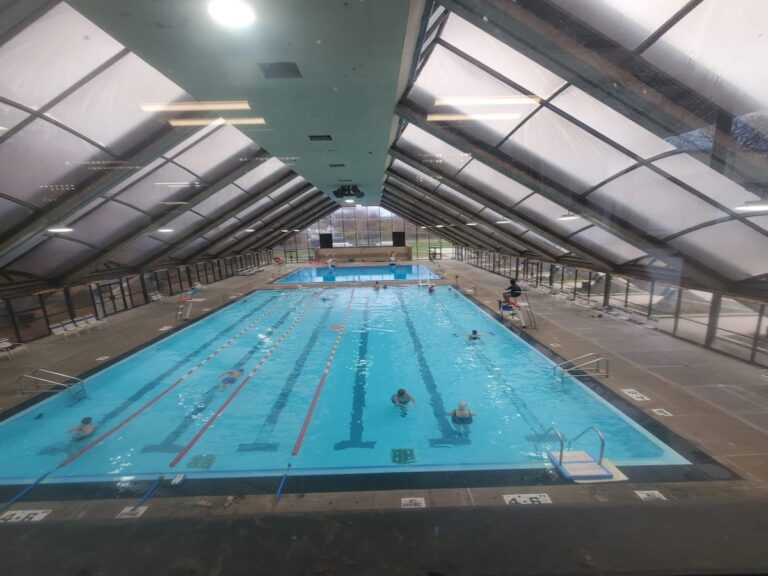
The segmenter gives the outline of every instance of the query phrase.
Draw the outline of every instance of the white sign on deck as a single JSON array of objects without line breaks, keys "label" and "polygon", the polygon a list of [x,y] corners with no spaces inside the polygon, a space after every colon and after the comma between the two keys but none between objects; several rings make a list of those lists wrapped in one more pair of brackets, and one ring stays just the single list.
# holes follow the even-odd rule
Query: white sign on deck
[{"label": "white sign on deck", "polygon": [[158,331],[167,331],[173,328],[173,326],[164,326],[160,328],[159,327]]},{"label": "white sign on deck", "polygon": [[670,417],[674,415],[670,412],[662,408],[658,408],[656,409],[652,409],[651,411],[657,415],[665,417]]},{"label": "white sign on deck", "polygon": [[503,495],[503,498],[506,504],[551,504],[552,501],[548,494],[542,493],[538,494],[515,494]]},{"label": "white sign on deck", "polygon": [[96,361],[104,361],[110,358],[110,356],[101,356],[97,358],[96,357]]},{"label": "white sign on deck", "polygon": [[621,391],[632,399],[639,402],[646,401],[650,401],[650,398],[642,393],[635,389],[621,389]]},{"label": "white sign on deck", "polygon": [[557,343],[551,343],[548,345],[552,348],[561,348],[561,344]]},{"label": "white sign on deck", "polygon": [[426,503],[424,498],[401,498],[401,508],[426,508]]},{"label": "white sign on deck", "polygon": [[635,491],[635,494],[643,501],[667,501],[666,497],[659,491]]},{"label": "white sign on deck", "polygon": [[7,512],[0,517],[0,523],[21,522],[35,522],[40,521],[53,511],[51,510],[16,510]]},{"label": "white sign on deck", "polygon": [[141,517],[148,508],[148,506],[132,507],[125,507],[117,514],[116,519],[137,518]]}]

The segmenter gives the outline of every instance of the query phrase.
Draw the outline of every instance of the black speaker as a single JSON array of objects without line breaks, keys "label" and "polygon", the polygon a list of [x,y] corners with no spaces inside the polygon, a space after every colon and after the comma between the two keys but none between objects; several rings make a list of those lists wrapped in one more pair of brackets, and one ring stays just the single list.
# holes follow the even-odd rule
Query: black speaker
[{"label": "black speaker", "polygon": [[333,238],[332,233],[320,233],[319,236],[320,248],[333,248]]},{"label": "black speaker", "polygon": [[395,247],[405,247],[405,232],[392,232],[392,245]]}]

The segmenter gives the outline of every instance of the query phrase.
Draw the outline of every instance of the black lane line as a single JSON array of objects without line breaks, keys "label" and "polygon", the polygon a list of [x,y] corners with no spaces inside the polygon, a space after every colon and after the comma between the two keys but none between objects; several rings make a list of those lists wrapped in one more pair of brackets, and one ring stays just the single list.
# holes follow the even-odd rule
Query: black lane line
[{"label": "black lane line", "polygon": [[310,336],[301,353],[296,360],[294,367],[285,382],[269,413],[265,419],[257,434],[255,441],[250,443],[241,443],[237,451],[278,451],[279,443],[266,442],[276,425],[298,379],[302,372],[307,359],[314,347],[322,330],[327,328],[327,322],[333,309],[332,306],[328,306]]},{"label": "black lane line", "polygon": [[[210,403],[216,396],[221,385],[217,384],[205,392],[203,396],[193,409],[185,415],[183,419],[179,424],[160,444],[154,445],[146,445],[141,452],[159,452],[178,453],[184,446],[175,444],[194,423],[198,416],[207,408]],[[247,352],[243,356],[231,369],[241,369],[261,348],[263,342],[259,341]],[[290,307],[277,321],[271,328],[273,332],[285,323],[293,311]]]},{"label": "black lane line", "polygon": [[441,394],[427,362],[421,342],[416,332],[413,321],[405,305],[402,293],[398,290],[397,297],[405,318],[407,329],[415,351],[421,375],[430,396],[430,402],[435,420],[442,436],[441,438],[429,439],[430,447],[442,447],[454,445],[463,445],[470,444],[471,440],[467,437],[461,436],[455,431],[448,418]]},{"label": "black lane line", "polygon": [[348,439],[338,442],[334,446],[334,450],[342,450],[350,448],[374,448],[376,441],[362,441],[364,429],[363,418],[366,402],[367,376],[367,358],[369,335],[369,298],[365,304],[363,315],[362,330],[360,335],[359,344],[357,368],[353,390],[352,407]]},{"label": "black lane line", "polygon": [[[168,369],[150,381],[101,418],[96,420],[99,426],[102,426],[112,419],[118,416],[146,394],[156,387],[177,370],[190,362],[199,354],[215,342],[231,331],[243,322],[261,310],[279,296],[272,296],[246,314],[242,316],[181,359],[174,364]],[[40,450],[38,454],[57,454],[62,451],[67,452],[69,448],[79,449],[79,445],[73,445],[70,441],[64,444],[59,443],[46,446]]]}]

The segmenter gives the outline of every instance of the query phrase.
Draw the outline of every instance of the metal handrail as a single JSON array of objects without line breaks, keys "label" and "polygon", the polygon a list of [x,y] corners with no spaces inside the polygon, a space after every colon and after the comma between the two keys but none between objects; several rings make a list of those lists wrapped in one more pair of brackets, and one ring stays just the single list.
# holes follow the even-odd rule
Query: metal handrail
[{"label": "metal handrail", "polygon": [[563,369],[564,364],[571,364],[576,361],[584,359],[589,357],[593,357],[600,358],[599,354],[593,352],[593,353],[584,354],[584,355],[556,364],[553,370],[553,373],[556,373],[558,368]]},{"label": "metal handrail", "polygon": [[[569,368],[561,368],[560,377],[562,383],[565,374],[567,373],[571,374],[573,371],[580,370],[586,373],[585,367],[594,364],[596,365],[589,373],[594,376],[610,378],[609,371],[609,362],[606,358],[598,357],[587,361],[578,365],[573,366]],[[601,372],[600,369],[600,363],[604,361],[605,363],[605,370]]]},{"label": "metal handrail", "polygon": [[[605,440],[603,434],[594,426],[590,426],[584,430],[575,437],[568,441],[568,449],[570,449],[573,443],[588,432],[593,430],[599,436],[601,444],[600,452],[598,462],[598,464],[602,465],[603,458],[604,454],[605,444]],[[562,460],[562,452],[561,454],[561,462]]]},{"label": "metal handrail", "polygon": [[[39,390],[41,381],[50,385],[48,389],[54,389],[58,388],[63,390],[67,390],[78,385],[83,386],[82,380],[76,377],[47,370],[43,369],[36,369],[30,374],[21,375],[19,378],[19,389],[20,393],[25,394],[24,382],[31,379],[35,384],[35,388]],[[37,375],[39,373],[49,374],[55,376],[59,376],[68,380],[64,382],[41,377]]]},{"label": "metal handrail", "polygon": [[545,431],[542,435],[542,437],[546,436],[550,431],[554,432],[558,438],[560,443],[559,460],[560,464],[562,464],[565,445],[565,441],[563,435],[556,427],[551,427]]}]

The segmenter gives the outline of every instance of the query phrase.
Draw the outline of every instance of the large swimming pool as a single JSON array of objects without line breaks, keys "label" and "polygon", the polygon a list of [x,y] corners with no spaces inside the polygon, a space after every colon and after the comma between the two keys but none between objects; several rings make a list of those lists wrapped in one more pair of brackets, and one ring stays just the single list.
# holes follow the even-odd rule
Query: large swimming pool
[{"label": "large swimming pool", "polygon": [[351,266],[345,265],[341,266],[308,267],[300,268],[277,280],[276,283],[323,283],[364,281],[368,282],[381,281],[415,280],[420,279],[424,280],[440,278],[429,269],[421,265],[385,265]]},{"label": "large swimming pool", "polygon": [[[290,464],[293,473],[336,474],[403,471],[538,468],[549,466],[544,451],[558,446],[546,429],[556,425],[568,438],[595,424],[606,437],[606,456],[618,465],[686,464],[686,460],[575,379],[553,377],[553,363],[450,287],[438,287],[433,294],[415,285],[376,290],[371,287],[258,291],[87,378],[88,397],[74,402],[64,392],[0,423],[0,483],[27,483],[50,471],[47,482],[87,481],[184,473],[191,477],[264,476],[282,474]],[[447,413],[464,400],[476,414],[468,435],[457,434]],[[66,431],[89,415],[96,424],[95,434],[85,440],[70,440]],[[406,388],[416,401],[404,418],[389,400],[399,387]],[[580,447],[596,451],[593,439],[585,437]],[[482,337],[472,342],[465,335],[475,328]]]}]

